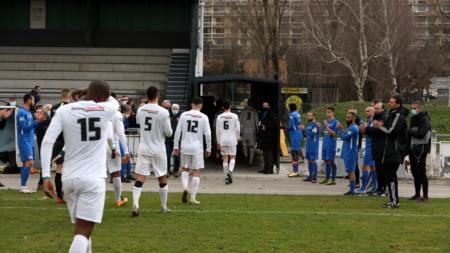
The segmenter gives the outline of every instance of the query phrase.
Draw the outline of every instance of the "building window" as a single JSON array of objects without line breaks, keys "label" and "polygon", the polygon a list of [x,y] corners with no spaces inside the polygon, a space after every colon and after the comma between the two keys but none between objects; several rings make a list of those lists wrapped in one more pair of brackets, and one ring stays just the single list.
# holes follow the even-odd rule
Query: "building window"
[{"label": "building window", "polygon": [[247,39],[243,38],[240,39],[240,44],[243,45],[247,45]]},{"label": "building window", "polygon": [[428,9],[430,10],[428,11],[436,11],[436,5],[429,5]]},{"label": "building window", "polygon": [[293,44],[296,45],[301,45],[302,43],[302,39],[293,39]]},{"label": "building window", "polygon": [[223,45],[224,43],[224,39],[215,39],[214,43],[215,42],[214,44],[217,45]]},{"label": "building window", "polygon": [[422,29],[418,29],[418,34],[422,35],[425,34],[425,29],[421,28]]},{"label": "building window", "polygon": [[216,29],[216,33],[220,33],[223,34],[224,33],[224,29]]},{"label": "building window", "polygon": [[418,11],[421,12],[425,12],[426,8],[426,6],[418,6]]},{"label": "building window", "polygon": [[418,21],[420,24],[424,24],[425,22],[425,17],[418,17]]},{"label": "building window", "polygon": [[436,17],[428,17],[428,23],[431,24],[435,24],[436,22]]},{"label": "building window", "polygon": [[425,45],[425,41],[423,40],[418,40],[418,46],[424,46]]}]

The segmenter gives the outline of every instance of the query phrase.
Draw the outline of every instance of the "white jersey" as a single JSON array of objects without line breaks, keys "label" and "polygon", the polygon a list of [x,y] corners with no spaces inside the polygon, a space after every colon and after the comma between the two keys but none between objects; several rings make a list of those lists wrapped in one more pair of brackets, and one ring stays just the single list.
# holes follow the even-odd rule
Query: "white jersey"
[{"label": "white jersey", "polygon": [[162,154],[166,154],[165,141],[165,137],[172,137],[172,132],[169,111],[166,109],[155,104],[146,104],[138,109],[138,111],[136,114],[136,123],[140,125],[141,140],[139,148],[138,154],[148,156],[158,156]]},{"label": "white jersey", "polygon": [[192,110],[183,113],[180,118],[176,131],[174,139],[174,149],[178,149],[179,147],[180,136],[182,135],[181,154],[190,155],[194,155],[203,153],[203,135],[205,136],[207,147],[207,151],[210,152],[211,150],[211,132],[209,124],[208,117],[204,114],[197,110]]},{"label": "white jersey", "polygon": [[245,133],[256,133],[257,127],[258,129],[259,119],[258,112],[253,108],[249,106],[249,107],[244,108],[241,112],[240,117],[240,123],[242,126],[242,132]]},{"label": "white jersey", "polygon": [[129,154],[128,147],[126,144],[126,139],[123,122],[123,117],[121,113],[117,111],[112,118],[112,123],[114,138],[114,146],[118,151],[119,149],[119,139],[122,144],[125,154]]},{"label": "white jersey", "polygon": [[216,134],[217,142],[222,146],[233,146],[237,145],[237,141],[240,136],[240,125],[238,117],[236,114],[229,112],[225,112],[218,116],[216,124]]},{"label": "white jersey", "polygon": [[111,117],[117,112],[119,105],[115,99],[111,97],[105,102],[96,103],[93,101],[82,101],[69,104],[59,108],[57,114],[55,114],[43,140],[42,147],[42,173],[43,177],[50,177],[51,158],[53,145],[60,133],[63,132],[65,143],[65,155],[62,181],[80,178],[106,178],[106,159],[107,137],[109,130]]}]

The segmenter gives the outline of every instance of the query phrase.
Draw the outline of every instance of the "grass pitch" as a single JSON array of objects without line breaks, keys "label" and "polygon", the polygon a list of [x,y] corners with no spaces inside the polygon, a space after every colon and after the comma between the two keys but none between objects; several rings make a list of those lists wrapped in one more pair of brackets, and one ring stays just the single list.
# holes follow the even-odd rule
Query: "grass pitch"
[{"label": "grass pitch", "polygon": [[[114,207],[114,192],[107,192],[107,196],[102,224],[96,224],[92,236],[94,252],[303,252],[449,252],[450,226],[450,199],[433,199],[428,203],[417,203],[401,198],[401,209],[382,209],[380,205],[388,200],[384,198],[354,196],[317,196],[198,194],[197,198],[203,204],[196,206],[181,203],[181,193],[169,193],[168,206],[175,212],[166,214],[159,213],[160,205],[159,194],[145,192],[141,194],[140,217],[131,217],[132,192],[124,192],[123,197],[129,198],[129,203],[122,207]],[[55,200],[46,199],[42,191],[29,195],[19,194],[19,190],[2,190],[0,205],[0,252],[67,252],[73,239],[74,226],[70,223],[69,214],[65,205],[58,205]]]}]

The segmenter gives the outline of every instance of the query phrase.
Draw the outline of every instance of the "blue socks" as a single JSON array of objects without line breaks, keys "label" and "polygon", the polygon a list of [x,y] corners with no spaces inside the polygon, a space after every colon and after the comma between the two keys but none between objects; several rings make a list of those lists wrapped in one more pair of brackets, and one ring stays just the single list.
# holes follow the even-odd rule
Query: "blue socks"
[{"label": "blue socks", "polygon": [[362,182],[361,189],[366,190],[367,183],[369,178],[370,172],[368,171],[362,171]]},{"label": "blue socks", "polygon": [[125,176],[126,164],[121,164],[121,178],[122,180]]},{"label": "blue socks", "polygon": [[318,164],[317,163],[313,163],[312,165],[313,171],[313,178],[316,179],[317,178]]},{"label": "blue socks", "polygon": [[129,162],[126,164],[126,168],[127,176],[130,177],[131,175],[131,162]]},{"label": "blue socks", "polygon": [[292,163],[293,167],[293,172],[298,173],[298,162],[297,161],[293,161]]},{"label": "blue socks", "polygon": [[308,163],[309,177],[312,178],[313,178],[313,170],[312,163]]},{"label": "blue socks", "polygon": [[335,181],[336,181],[336,179],[337,169],[336,164],[332,164],[334,165],[330,165],[332,169],[332,180]]},{"label": "blue socks", "polygon": [[21,186],[25,187],[27,183],[31,169],[32,168],[26,167],[22,167],[21,170]]},{"label": "blue socks", "polygon": [[326,179],[328,180],[330,179],[331,171],[332,171],[331,164],[326,164]]},{"label": "blue socks", "polygon": [[375,171],[370,172],[372,173],[372,181],[373,185],[372,189],[375,190],[377,190],[377,172]]},{"label": "blue socks", "polygon": [[356,181],[350,181],[350,191],[351,193],[355,193],[355,185]]}]

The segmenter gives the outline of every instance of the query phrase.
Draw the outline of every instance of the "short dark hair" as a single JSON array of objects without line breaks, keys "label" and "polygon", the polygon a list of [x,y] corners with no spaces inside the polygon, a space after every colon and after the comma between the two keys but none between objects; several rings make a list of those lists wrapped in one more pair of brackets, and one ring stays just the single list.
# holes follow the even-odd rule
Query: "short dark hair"
[{"label": "short dark hair", "polygon": [[416,104],[417,106],[418,107],[422,109],[424,105],[422,101],[415,101],[411,104]]},{"label": "short dark hair", "polygon": [[226,110],[230,109],[231,105],[230,101],[226,100],[225,99],[222,103],[222,107]]},{"label": "short dark hair", "polygon": [[375,99],[370,102],[374,104],[374,105],[381,102],[381,100],[379,99]]},{"label": "short dark hair", "polygon": [[331,110],[329,111],[335,112],[335,108],[333,107],[329,107],[325,110]]},{"label": "short dark hair", "polygon": [[203,103],[203,102],[202,98],[198,97],[195,97],[194,99],[193,97],[192,104],[197,105],[202,105]]},{"label": "short dark hair", "polygon": [[312,114],[315,118],[317,115],[317,113],[313,111],[308,112],[311,113],[312,113]]},{"label": "short dark hair", "polygon": [[297,105],[295,103],[291,103],[290,105],[289,103],[289,109],[292,111],[296,111],[297,109]]},{"label": "short dark hair", "polygon": [[270,102],[266,101],[263,101],[263,105],[265,103],[269,104],[267,105],[270,106]]},{"label": "short dark hair", "polygon": [[37,90],[35,89],[40,88],[40,86],[34,86],[36,87],[33,89]]},{"label": "short dark hair", "polygon": [[113,92],[111,92],[111,97],[115,98],[116,100],[117,96],[114,92]]},{"label": "short dark hair", "polygon": [[[147,96],[150,101],[152,101],[156,99],[158,94],[159,94],[158,89],[157,87],[153,86],[152,86],[148,88],[146,92]],[[127,96],[123,96],[121,97],[125,97]]]},{"label": "short dark hair", "polygon": [[348,114],[352,115],[352,119],[353,117],[354,119],[358,116],[353,112],[349,112]]},{"label": "short dark hair", "polygon": [[399,95],[394,95],[390,97],[393,98],[396,100],[396,104],[400,104],[401,107],[403,103],[403,98]]},{"label": "short dark hair", "polygon": [[357,108],[353,106],[352,106],[347,109],[349,110],[357,110]]},{"label": "short dark hair", "polygon": [[28,100],[32,99],[32,95],[30,94],[25,94],[23,98],[24,105],[25,104],[26,104]]}]

